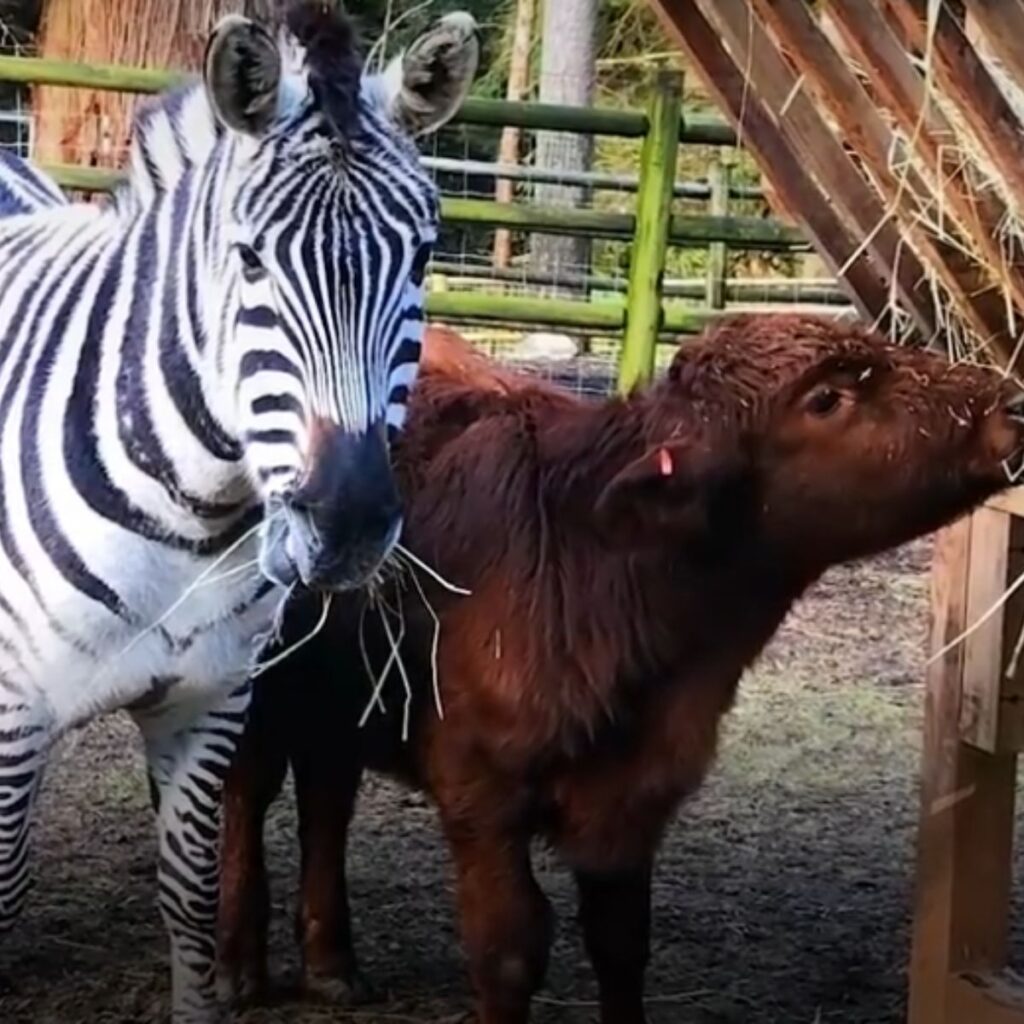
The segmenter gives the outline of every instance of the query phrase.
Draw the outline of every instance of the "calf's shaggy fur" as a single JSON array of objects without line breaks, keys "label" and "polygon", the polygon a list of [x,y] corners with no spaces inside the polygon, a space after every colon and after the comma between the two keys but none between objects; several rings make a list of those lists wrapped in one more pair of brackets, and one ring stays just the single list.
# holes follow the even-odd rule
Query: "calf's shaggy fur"
[{"label": "calf's shaggy fur", "polygon": [[[549,908],[530,871],[529,844],[543,836],[576,873],[583,936],[599,981],[602,1024],[641,1024],[650,927],[650,877],[661,834],[682,800],[700,785],[713,759],[720,720],[733,702],[738,682],[803,591],[831,565],[879,552],[947,523],[1007,484],[1003,463],[1023,445],[1004,382],[988,370],[949,366],[937,356],[894,347],[861,330],[805,316],[747,316],[728,319],[679,349],[664,380],[626,399],[588,402],[492,365],[446,332],[433,332],[396,463],[407,507],[406,546],[471,596],[459,596],[416,574],[440,620],[436,658],[439,716],[434,695],[434,623],[409,575],[387,584],[380,599],[395,634],[403,610],[402,658],[411,683],[410,738],[402,740],[406,696],[394,663],[365,729],[358,724],[374,685],[361,649],[359,601],[338,601],[325,630],[259,684],[250,728],[227,786],[221,934],[224,979],[239,993],[265,985],[268,900],[261,843],[263,817],[291,762],[297,783],[303,870],[298,928],[309,986],[347,996],[357,979],[344,878],[345,833],[364,766],[390,772],[427,791],[436,803],[455,864],[461,930],[482,1024],[523,1024],[545,971],[551,928]],[[362,619],[366,658],[379,676],[390,651],[376,611]],[[308,632],[320,609],[296,607],[285,642]]]}]

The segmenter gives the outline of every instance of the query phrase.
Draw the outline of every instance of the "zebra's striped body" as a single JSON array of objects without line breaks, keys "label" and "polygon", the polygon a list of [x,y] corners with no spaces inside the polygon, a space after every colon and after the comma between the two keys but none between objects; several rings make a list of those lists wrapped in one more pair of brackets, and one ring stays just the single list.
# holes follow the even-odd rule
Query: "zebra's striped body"
[{"label": "zebra's striped body", "polygon": [[[129,708],[143,732],[160,836],[159,903],[171,934],[175,1021],[208,1021],[212,1016],[218,791],[249,701],[247,675],[295,580],[319,587],[355,586],[374,572],[397,534],[397,509],[381,512],[393,493],[383,437],[400,423],[420,352],[422,268],[436,228],[436,198],[403,131],[401,95],[338,64],[348,27],[315,2],[296,6],[280,43],[247,21],[231,19],[210,42],[206,86],[190,86],[147,107],[137,119],[130,185],[108,207],[67,203],[42,175],[8,157],[0,161],[0,928],[12,924],[29,888],[29,815],[49,746],[66,731],[114,709]],[[269,77],[263,122],[249,121]],[[471,31],[460,45],[476,49]]]}]

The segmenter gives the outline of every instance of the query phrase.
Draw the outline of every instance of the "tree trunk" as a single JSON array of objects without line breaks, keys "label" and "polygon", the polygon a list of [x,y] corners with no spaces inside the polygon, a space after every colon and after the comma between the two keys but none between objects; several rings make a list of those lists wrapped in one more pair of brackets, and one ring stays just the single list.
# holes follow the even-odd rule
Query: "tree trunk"
[{"label": "tree trunk", "polygon": [[[589,107],[593,103],[596,68],[596,36],[598,0],[546,0],[544,8],[540,102]],[[555,274],[588,273],[590,264],[590,242],[585,239],[539,235],[534,235],[531,246],[533,267],[537,272]],[[545,169],[585,171],[590,169],[594,143],[590,136],[571,133],[541,132],[537,140],[536,165]],[[565,206],[575,206],[585,202],[587,191],[578,187],[547,185],[536,187],[535,194],[538,203]]]},{"label": "tree trunk", "polygon": [[[78,61],[199,70],[208,31],[221,15],[240,10],[239,0],[45,0],[37,48],[41,57]],[[33,109],[36,123],[33,158],[41,162],[65,162],[105,167],[122,166],[129,141],[132,115],[138,97],[127,94],[56,87],[36,87],[33,92]],[[247,0],[246,9],[263,14],[271,0]]]},{"label": "tree trunk", "polygon": [[[536,0],[517,0],[515,14],[511,58],[506,98],[511,101],[518,102],[526,98],[529,85],[529,76]],[[498,158],[498,164],[517,165],[520,157],[521,129],[507,126],[502,133]],[[493,263],[498,269],[506,269],[511,263],[511,236],[508,230],[501,229],[496,232]],[[511,202],[514,197],[514,182],[499,178],[496,184],[496,201],[501,202]]]}]

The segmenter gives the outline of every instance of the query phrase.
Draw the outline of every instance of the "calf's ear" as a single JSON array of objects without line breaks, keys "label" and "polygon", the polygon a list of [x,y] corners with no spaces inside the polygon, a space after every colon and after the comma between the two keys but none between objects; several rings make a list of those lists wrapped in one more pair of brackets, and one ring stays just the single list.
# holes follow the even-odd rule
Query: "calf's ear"
[{"label": "calf's ear", "polygon": [[657,445],[616,474],[600,494],[595,511],[600,528],[611,541],[630,546],[654,546],[667,543],[686,544],[709,539],[714,528],[713,514],[722,490],[739,478],[742,468],[738,455],[698,444],[676,443]]}]

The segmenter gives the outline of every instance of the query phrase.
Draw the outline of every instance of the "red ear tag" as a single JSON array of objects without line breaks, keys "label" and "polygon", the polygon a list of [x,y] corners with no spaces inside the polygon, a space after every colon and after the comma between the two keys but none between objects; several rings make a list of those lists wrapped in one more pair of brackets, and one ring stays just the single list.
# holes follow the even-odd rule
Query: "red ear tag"
[{"label": "red ear tag", "polygon": [[669,452],[666,448],[660,448],[658,454],[658,465],[660,473],[663,477],[668,477],[673,474],[674,468],[672,458]]}]

